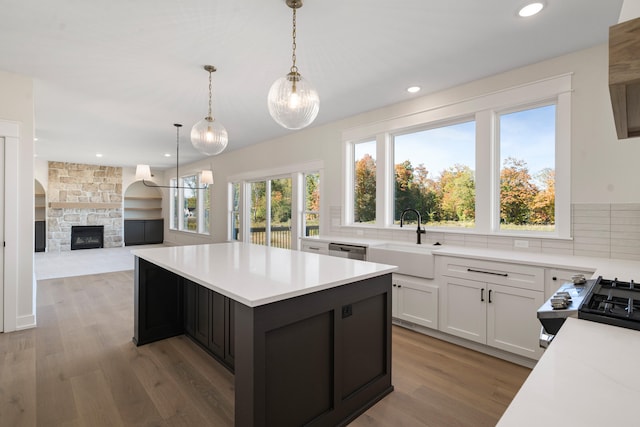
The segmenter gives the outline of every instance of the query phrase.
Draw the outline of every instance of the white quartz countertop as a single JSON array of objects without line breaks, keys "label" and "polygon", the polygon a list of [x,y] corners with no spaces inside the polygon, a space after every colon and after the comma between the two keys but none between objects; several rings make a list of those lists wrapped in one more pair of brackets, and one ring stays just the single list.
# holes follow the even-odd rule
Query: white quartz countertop
[{"label": "white quartz countertop", "polygon": [[640,354],[640,331],[611,326],[574,318],[568,318],[551,344],[537,364],[499,422],[498,427],[578,426],[582,427],[599,426],[625,426],[640,425],[635,407],[640,401],[640,370],[637,365]]},{"label": "white quartz countertop", "polygon": [[[440,256],[451,256],[484,260],[513,263],[552,268],[573,269],[580,271],[594,271],[593,277],[602,276],[606,278],[617,278],[627,281],[632,279],[636,281],[640,281],[640,261],[602,258],[569,255],[551,254],[527,251],[495,249],[476,247],[441,245],[439,246],[424,244],[431,247],[433,255]],[[332,242],[359,245],[369,247],[373,247],[387,243],[399,243],[394,241],[369,239],[364,238],[321,235],[323,236],[306,237],[302,239],[309,241]],[[412,245],[410,243],[402,242],[402,244]]]},{"label": "white quartz countertop", "polygon": [[349,283],[382,275],[395,271],[397,267],[389,265],[269,247],[238,242],[228,243],[138,249],[130,251],[135,255],[248,306],[254,307],[343,285]]}]

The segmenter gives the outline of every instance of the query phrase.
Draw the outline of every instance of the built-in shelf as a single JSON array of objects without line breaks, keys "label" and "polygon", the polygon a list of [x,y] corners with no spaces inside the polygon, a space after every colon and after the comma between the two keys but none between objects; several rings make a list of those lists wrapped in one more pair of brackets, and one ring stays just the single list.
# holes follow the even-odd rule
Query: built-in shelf
[{"label": "built-in shelf", "polygon": [[126,190],[124,200],[124,220],[153,220],[162,219],[162,195],[157,189],[144,186],[142,182],[139,181],[134,183]]}]

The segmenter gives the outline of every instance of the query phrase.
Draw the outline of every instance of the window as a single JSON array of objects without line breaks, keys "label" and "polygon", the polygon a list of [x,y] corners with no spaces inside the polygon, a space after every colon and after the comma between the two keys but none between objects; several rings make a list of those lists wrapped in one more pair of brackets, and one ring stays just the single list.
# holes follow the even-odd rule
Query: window
[{"label": "window", "polygon": [[231,239],[262,245],[288,249],[298,249],[300,245],[299,238],[303,236],[318,235],[320,230],[320,186],[322,169],[321,162],[311,162],[264,171],[254,171],[229,177],[229,235]]},{"label": "window", "polygon": [[[481,234],[502,234],[570,238],[570,203],[571,75],[567,74],[424,110],[348,129],[343,132],[345,163],[344,225],[371,225],[381,228],[398,227],[402,210],[410,208],[419,210],[426,228],[441,230],[461,230]],[[417,220],[413,214],[407,214],[408,222]]]},{"label": "window", "polygon": [[230,192],[231,196],[230,205],[230,221],[231,227],[230,240],[240,240],[241,238],[239,233],[241,225],[240,224],[240,183],[236,182],[230,184]]},{"label": "window", "polygon": [[353,199],[354,203],[353,208],[353,222],[358,223],[375,223],[376,218],[376,141],[371,141],[353,144],[354,155],[353,178],[354,176]]},{"label": "window", "polygon": [[202,188],[198,175],[192,175],[183,177],[178,180],[176,189],[176,179],[170,180],[171,189],[170,226],[171,230],[177,230],[186,231],[203,234],[209,234],[210,230],[210,187]]},{"label": "window", "polygon": [[270,231],[269,236],[270,246],[291,249],[291,230],[292,208],[292,178],[286,178],[274,179],[270,181],[270,192],[271,196],[270,213],[268,220]]},{"label": "window", "polygon": [[[474,227],[475,219],[475,121],[463,122],[394,136],[394,201],[393,224],[399,224],[402,211],[406,208],[415,208],[421,213],[423,222],[429,226]],[[407,219],[418,220],[413,216],[407,215]]]},{"label": "window", "polygon": [[312,236],[319,235],[319,229],[320,189],[320,176],[318,172],[308,173],[304,175],[305,189],[304,224],[304,236]]},{"label": "window", "polygon": [[500,153],[499,191],[500,209],[500,229],[505,230],[553,232],[555,228],[555,161],[556,107],[555,104],[501,114],[498,117]]},{"label": "window", "polygon": [[194,188],[197,188],[197,175],[182,178],[182,184],[185,188],[182,189],[183,198],[182,213],[182,230],[197,231],[198,221],[197,223],[198,215],[198,191]]}]

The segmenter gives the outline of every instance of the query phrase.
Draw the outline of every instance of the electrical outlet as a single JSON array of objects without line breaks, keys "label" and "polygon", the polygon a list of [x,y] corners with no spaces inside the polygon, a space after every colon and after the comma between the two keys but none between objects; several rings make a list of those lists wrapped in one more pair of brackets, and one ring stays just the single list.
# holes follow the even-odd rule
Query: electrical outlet
[{"label": "electrical outlet", "polygon": [[521,248],[528,248],[529,246],[529,242],[526,240],[514,240],[514,247]]}]

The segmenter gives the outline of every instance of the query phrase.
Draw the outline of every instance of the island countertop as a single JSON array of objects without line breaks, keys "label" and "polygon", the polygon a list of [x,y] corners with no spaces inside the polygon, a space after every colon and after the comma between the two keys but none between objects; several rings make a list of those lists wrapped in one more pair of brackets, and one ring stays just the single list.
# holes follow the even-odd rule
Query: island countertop
[{"label": "island countertop", "polygon": [[250,307],[254,307],[343,285],[393,272],[397,267],[389,265],[342,258],[239,242],[227,243],[136,249],[131,251],[134,255],[168,270]]}]

